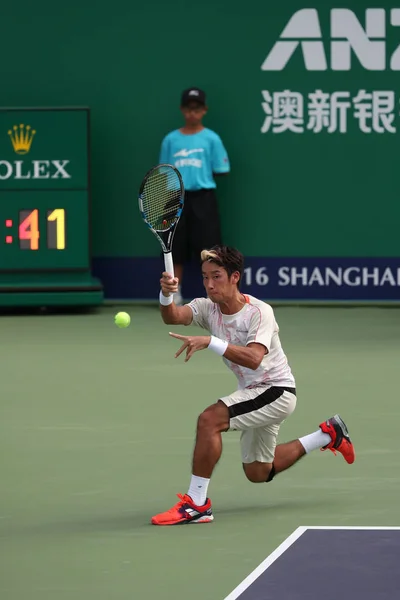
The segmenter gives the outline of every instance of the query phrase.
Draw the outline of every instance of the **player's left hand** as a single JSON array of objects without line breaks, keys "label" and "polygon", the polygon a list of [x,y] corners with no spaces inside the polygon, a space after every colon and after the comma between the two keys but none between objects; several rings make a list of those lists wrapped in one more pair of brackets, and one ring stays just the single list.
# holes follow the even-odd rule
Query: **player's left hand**
[{"label": "player's left hand", "polygon": [[211,338],[210,336],[185,336],[169,332],[169,335],[183,342],[181,348],[176,352],[175,357],[176,359],[186,348],[186,355],[185,362],[187,362],[195,352],[207,348],[210,342]]}]

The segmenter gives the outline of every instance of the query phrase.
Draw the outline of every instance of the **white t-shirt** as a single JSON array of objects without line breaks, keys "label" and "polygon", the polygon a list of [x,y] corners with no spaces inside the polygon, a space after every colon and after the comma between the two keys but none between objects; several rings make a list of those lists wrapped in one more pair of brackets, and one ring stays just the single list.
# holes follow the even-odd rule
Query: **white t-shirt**
[{"label": "white t-shirt", "polygon": [[253,370],[234,363],[223,357],[223,361],[233,372],[238,380],[238,389],[261,385],[295,387],[295,381],[286,357],[282,348],[279,336],[279,327],[276,321],[272,307],[266,303],[246,294],[246,303],[240,311],[232,315],[226,315],[221,312],[219,305],[213,302],[208,298],[197,298],[188,304],[192,310],[193,316],[193,323],[207,330],[210,334],[237,346],[246,346],[253,341],[263,344],[268,350],[257,370]]}]

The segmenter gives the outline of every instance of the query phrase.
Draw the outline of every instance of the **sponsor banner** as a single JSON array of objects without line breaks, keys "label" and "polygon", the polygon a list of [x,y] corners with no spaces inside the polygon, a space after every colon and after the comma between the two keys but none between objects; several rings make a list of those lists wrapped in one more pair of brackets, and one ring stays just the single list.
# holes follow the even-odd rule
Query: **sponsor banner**
[{"label": "sponsor banner", "polygon": [[[268,300],[341,301],[400,301],[400,258],[349,258],[293,258],[289,257],[275,258],[250,257],[246,259],[241,288],[243,292]],[[131,299],[154,300],[158,298],[160,277],[164,267],[162,259],[157,257],[147,258],[115,258],[94,258],[93,266],[94,275],[100,278],[105,288],[105,299]],[[185,299],[204,294],[200,271],[197,265],[188,265],[184,273],[183,294]]]},{"label": "sponsor banner", "polygon": [[317,134],[321,132],[346,134],[350,130],[354,130],[355,126],[364,134],[379,133],[396,133],[396,120],[399,113],[399,100],[394,90],[375,90],[367,91],[362,89],[353,94],[344,90],[327,93],[320,89],[305,94],[287,89],[279,92],[262,91],[263,99],[262,106],[265,113],[265,117],[261,129],[262,133],[277,133],[290,132],[299,134],[307,131]]},{"label": "sponsor banner", "polygon": [[7,190],[34,190],[85,189],[89,188],[88,173],[89,114],[88,109],[72,108],[26,109],[0,109],[0,192]]},{"label": "sponsor banner", "polygon": [[[287,21],[278,18],[282,28],[278,38],[272,44],[260,67],[262,72],[268,72],[268,86],[274,87],[261,90],[264,116],[260,127],[261,133],[280,134],[284,132],[317,134],[321,132],[344,134],[357,131],[363,134],[396,134],[399,114],[399,101],[396,90],[385,87],[393,79],[374,77],[374,73],[387,73],[400,71],[400,44],[396,29],[400,23],[400,8],[368,8],[354,12],[347,8],[333,8],[329,11],[324,8],[302,8],[294,12]],[[296,73],[299,69],[313,74],[313,89],[299,90],[292,87],[300,83]],[[357,89],[331,89],[350,79],[334,77],[338,73],[345,73],[356,70],[361,76],[351,78],[351,85],[356,81]],[[286,75],[283,88],[275,89],[275,84],[282,85],[282,79],[273,75],[284,71]]]},{"label": "sponsor banner", "polygon": [[[367,71],[400,71],[400,46],[396,37],[396,44],[387,44],[387,37],[395,36],[396,29],[400,24],[400,8],[367,8],[361,19],[349,8],[331,8],[329,18],[330,26],[328,31],[321,25],[326,23],[326,11],[315,8],[303,8],[293,13],[285,25],[261,66],[262,71],[283,71],[297,53],[301,51],[305,70],[316,72],[320,71],[347,72],[352,69],[352,63],[357,63]],[[362,11],[357,11],[361,16]]]}]

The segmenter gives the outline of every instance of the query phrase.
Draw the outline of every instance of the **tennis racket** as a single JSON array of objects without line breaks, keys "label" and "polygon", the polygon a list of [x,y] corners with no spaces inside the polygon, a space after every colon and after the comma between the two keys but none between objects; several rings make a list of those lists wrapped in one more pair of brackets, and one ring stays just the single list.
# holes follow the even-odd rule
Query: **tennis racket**
[{"label": "tennis racket", "polygon": [[172,250],[173,238],[184,206],[184,185],[180,172],[171,164],[159,164],[148,171],[144,177],[140,187],[138,199],[140,211],[143,219],[160,243],[164,256],[165,270],[174,277]]}]

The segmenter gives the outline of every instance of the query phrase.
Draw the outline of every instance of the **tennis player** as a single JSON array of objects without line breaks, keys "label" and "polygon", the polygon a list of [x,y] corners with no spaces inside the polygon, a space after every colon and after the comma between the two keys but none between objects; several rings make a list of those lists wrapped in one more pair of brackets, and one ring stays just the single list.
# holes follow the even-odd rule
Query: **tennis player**
[{"label": "tennis player", "polygon": [[294,412],[297,400],[295,380],[280,342],[279,329],[271,306],[253,297],[242,294],[239,289],[244,263],[242,254],[234,248],[219,246],[201,252],[202,272],[207,298],[198,298],[179,308],[172,300],[177,288],[177,279],[164,272],[161,280],[160,303],[161,315],[164,323],[172,325],[197,325],[209,333],[201,336],[169,334],[182,343],[175,356],[185,353],[185,362],[191,359],[197,351],[208,349],[223,357],[223,362],[237,377],[238,389],[224,397],[220,398],[201,413],[198,419],[190,485],[186,494],[178,494],[179,502],[167,511],[152,517],[153,525],[168,525],[211,522],[213,518],[211,501],[208,497],[208,488],[213,471],[222,453],[222,432],[237,430],[241,432],[240,444],[244,472],[248,480],[255,483],[271,482],[276,475],[289,468],[305,455],[318,449],[341,453],[347,463],[352,464],[355,459],[355,453],[346,426],[338,414],[321,423],[316,431],[292,441],[276,445],[280,424]]},{"label": "tennis player", "polygon": [[230,171],[230,162],[225,148],[218,134],[204,126],[202,121],[208,111],[205,92],[198,88],[189,88],[181,94],[181,109],[184,119],[184,126],[171,132],[162,141],[159,162],[172,164],[179,169],[183,179],[185,190],[185,206],[174,236],[174,270],[179,283],[177,291],[174,295],[174,302],[178,305],[182,304],[181,289],[183,273],[183,265],[193,257],[199,257],[201,250],[221,243],[221,234],[220,219],[216,195],[216,176],[226,174]]}]

